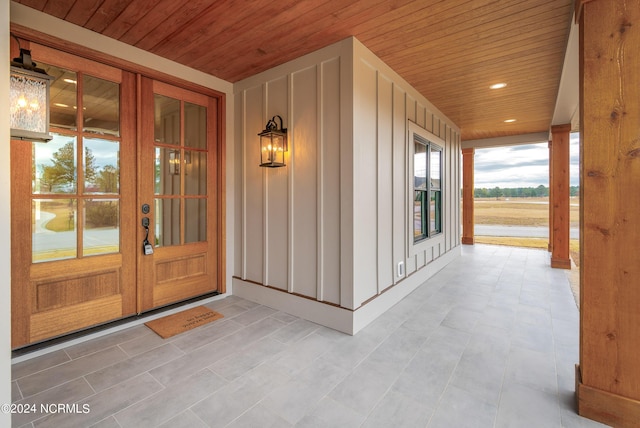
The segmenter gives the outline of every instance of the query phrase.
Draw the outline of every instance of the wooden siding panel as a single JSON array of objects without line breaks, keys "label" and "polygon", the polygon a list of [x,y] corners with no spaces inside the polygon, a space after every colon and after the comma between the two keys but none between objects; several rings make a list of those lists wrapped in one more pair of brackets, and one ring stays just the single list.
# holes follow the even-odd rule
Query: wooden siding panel
[{"label": "wooden siding panel", "polygon": [[260,283],[263,282],[264,245],[263,238],[264,233],[263,192],[263,184],[265,169],[259,167],[260,161],[260,153],[258,133],[264,129],[265,124],[263,110],[263,93],[262,86],[258,86],[245,91],[244,106],[244,121],[245,125],[243,138],[245,155],[244,160],[244,197],[243,204],[244,208],[243,217],[244,230],[243,237],[244,261],[243,278]]},{"label": "wooden siding panel", "polygon": [[291,263],[292,275],[289,291],[315,298],[317,293],[317,224],[318,218],[317,195],[318,188],[317,175],[317,158],[318,154],[317,127],[318,108],[317,103],[317,66],[292,73],[291,120],[293,131],[290,155],[293,159],[290,171],[292,183],[292,234]]},{"label": "wooden siding panel", "polygon": [[377,258],[378,280],[378,292],[394,284],[393,253],[393,202],[394,198],[393,177],[393,83],[389,78],[379,73],[378,77],[377,102],[377,215],[378,219],[377,232],[377,243],[378,251]]},{"label": "wooden siding panel", "polygon": [[[392,204],[393,208],[393,252],[394,274],[396,281],[403,279],[406,275],[407,253],[407,232],[408,228],[407,221],[407,205],[409,202],[407,198],[407,136],[407,125],[406,116],[407,112],[405,100],[406,94],[402,87],[393,84],[393,121],[392,125],[393,131],[393,200]],[[405,263],[403,275],[398,276],[397,268],[399,262]]]},{"label": "wooden siding panel", "polygon": [[340,188],[341,178],[339,170],[341,161],[340,154],[340,129],[342,112],[340,108],[340,84],[341,62],[340,58],[335,58],[321,63],[321,142],[320,146],[321,170],[320,174],[321,192],[321,210],[319,219],[321,232],[320,242],[321,296],[321,300],[336,304],[340,304],[340,276],[341,270],[340,255],[340,246],[341,232],[340,228],[341,196]]},{"label": "wooden siding panel", "polygon": [[[288,207],[289,203],[288,186],[288,169],[292,168],[289,155],[285,154],[285,162],[289,165],[281,168],[264,168],[266,182],[265,205],[266,216],[265,221],[265,284],[284,290],[288,289]],[[283,127],[287,129],[288,105],[289,92],[287,75],[276,80],[271,81],[266,84],[266,121],[277,115],[283,118]],[[275,119],[279,125],[279,119]]]},{"label": "wooden siding panel", "polygon": [[354,290],[356,307],[377,294],[377,248],[378,244],[377,233],[377,154],[376,150],[377,142],[376,126],[377,118],[377,72],[375,68],[361,58],[356,58],[354,74],[358,77],[354,83],[354,220]]}]

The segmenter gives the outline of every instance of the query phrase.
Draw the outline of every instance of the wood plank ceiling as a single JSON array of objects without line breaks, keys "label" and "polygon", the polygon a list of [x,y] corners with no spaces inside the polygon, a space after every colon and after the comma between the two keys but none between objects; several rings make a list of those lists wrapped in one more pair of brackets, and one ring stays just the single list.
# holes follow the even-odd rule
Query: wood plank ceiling
[{"label": "wood plank ceiling", "polygon": [[[353,35],[397,72],[461,128],[463,140],[487,138],[548,131],[552,119],[572,14],[572,0],[204,0],[18,0],[23,4],[78,25],[200,70],[231,82],[237,81]],[[508,83],[506,88],[491,91],[488,86],[499,82]],[[511,123],[504,123],[508,119],[517,119]]]}]

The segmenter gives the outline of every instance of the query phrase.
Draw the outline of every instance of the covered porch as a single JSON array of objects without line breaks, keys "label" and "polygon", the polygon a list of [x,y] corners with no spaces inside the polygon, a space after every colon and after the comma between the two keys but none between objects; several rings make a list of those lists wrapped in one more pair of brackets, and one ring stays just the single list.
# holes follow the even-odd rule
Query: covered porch
[{"label": "covered porch", "polygon": [[13,426],[91,426],[257,426],[385,426],[472,427],[540,426],[551,427],[604,426],[576,414],[575,402],[575,364],[578,359],[579,314],[566,271],[551,268],[547,251],[476,244],[462,247],[462,255],[353,337],[234,296],[213,300],[206,305],[224,314],[225,319],[164,341],[142,324],[82,342],[60,347],[47,354],[14,364],[12,388],[14,403],[77,403],[79,408],[88,405],[91,411],[83,414],[14,415]]}]

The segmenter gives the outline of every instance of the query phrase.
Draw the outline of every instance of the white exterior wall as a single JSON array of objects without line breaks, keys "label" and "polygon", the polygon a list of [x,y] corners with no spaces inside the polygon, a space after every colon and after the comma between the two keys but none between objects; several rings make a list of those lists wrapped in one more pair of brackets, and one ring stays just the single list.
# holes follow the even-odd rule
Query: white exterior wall
[{"label": "white exterior wall", "polygon": [[[240,213],[241,224],[236,226],[234,293],[349,333],[354,333],[398,301],[459,253],[459,204],[460,146],[459,129],[394,72],[354,38],[350,38],[235,84],[236,102],[236,183],[236,212]],[[445,140],[444,171],[444,230],[428,249],[409,257],[409,234],[407,150],[408,121],[413,121]],[[274,114],[282,116],[289,133],[289,150],[285,168],[259,168],[259,133]],[[405,275],[397,276],[397,263],[405,262]],[[394,285],[393,291],[377,296]]]},{"label": "white exterior wall", "polygon": [[[342,131],[343,111],[341,85],[349,68],[345,68],[343,56],[348,54],[347,44],[341,43],[296,60],[294,66],[278,67],[236,84],[236,150],[238,154],[236,166],[236,182],[241,183],[237,188],[236,212],[241,213],[235,232],[235,276],[249,283],[255,283],[340,306],[348,305],[341,293],[342,239],[341,197]],[[289,136],[289,150],[285,158],[286,168],[261,168],[258,133],[263,130],[268,120],[277,115],[281,116]]]},{"label": "white exterior wall", "polygon": [[[11,281],[10,198],[11,191],[10,186],[10,132],[9,117],[7,109],[2,109],[3,113],[0,117],[0,198],[3,202],[0,206],[0,234],[3,238],[0,242],[0,270],[3,274],[0,284],[0,399],[0,404],[11,403],[11,312],[10,307]],[[10,56],[9,47],[9,0],[0,0],[0,57],[5,59],[0,68],[0,100],[9,100],[9,75],[10,65],[8,60]],[[0,426],[11,427],[11,414],[3,412],[0,415]]]},{"label": "white exterior wall", "polygon": [[[395,299],[384,294],[374,300],[384,298],[385,302],[376,302],[381,307],[389,308],[460,253],[460,129],[397,74],[356,39],[354,46],[354,81],[353,86],[354,108],[353,118],[354,236],[354,304],[356,308],[393,286],[397,286]],[[410,121],[444,140],[443,177],[443,233],[431,239],[425,248],[416,254],[410,252],[412,214],[409,210],[411,198],[408,185],[412,179],[412,171],[408,170],[408,146],[413,143],[408,127]],[[356,312],[356,324],[370,322],[378,311],[371,310],[369,303]],[[404,261],[404,273],[398,276],[398,265]]]}]

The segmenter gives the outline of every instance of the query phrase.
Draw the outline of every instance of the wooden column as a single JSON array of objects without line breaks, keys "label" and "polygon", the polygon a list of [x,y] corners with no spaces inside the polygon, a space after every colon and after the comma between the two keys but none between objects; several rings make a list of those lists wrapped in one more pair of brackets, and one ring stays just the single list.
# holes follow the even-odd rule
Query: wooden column
[{"label": "wooden column", "polygon": [[550,238],[551,248],[551,267],[556,268],[571,269],[571,262],[569,253],[570,223],[569,215],[570,211],[570,178],[569,169],[570,163],[569,152],[571,124],[552,126],[551,160],[550,207],[552,214],[552,222],[550,229],[552,234]]},{"label": "wooden column", "polygon": [[578,411],[581,415],[618,427],[638,427],[640,419],[640,115],[640,0],[583,0],[577,2],[580,35],[581,196],[580,200],[581,222],[580,363],[576,371]]},{"label": "wooden column", "polygon": [[474,232],[474,160],[475,148],[467,148],[462,150],[463,158],[463,229],[462,244],[472,245],[475,243]]},{"label": "wooden column", "polygon": [[553,170],[553,161],[552,144],[552,140],[548,141],[549,159],[549,222],[549,227],[548,240],[549,238],[548,247],[548,252],[552,252],[553,232]]}]

